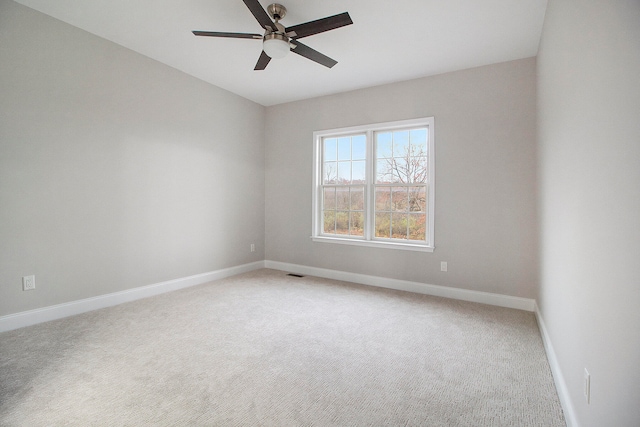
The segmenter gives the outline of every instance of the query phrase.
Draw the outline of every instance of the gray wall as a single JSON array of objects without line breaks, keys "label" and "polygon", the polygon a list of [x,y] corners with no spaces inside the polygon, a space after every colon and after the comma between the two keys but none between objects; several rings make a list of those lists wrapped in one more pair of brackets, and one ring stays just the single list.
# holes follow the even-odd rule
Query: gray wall
[{"label": "gray wall", "polygon": [[[537,282],[537,242],[535,170],[535,89],[535,58],[521,60],[313,99],[274,106],[267,109],[266,140],[266,256],[269,260],[392,278],[531,298],[535,297]],[[435,116],[436,152],[436,186],[435,253],[426,253],[311,242],[312,131],[426,116]],[[440,261],[448,261],[449,273],[440,273]]]},{"label": "gray wall", "polygon": [[[540,223],[541,282],[538,302],[552,342],[579,424],[583,426],[640,426],[640,72],[640,3],[636,0],[619,1],[549,0],[538,60],[538,84]],[[591,373],[591,404],[587,405],[581,388],[584,367]]]},{"label": "gray wall", "polygon": [[[146,285],[264,259],[264,107],[217,88],[109,42],[10,1],[1,0],[0,5],[0,316],[12,313]],[[36,274],[37,291],[21,291],[21,276]],[[249,253],[250,243],[256,243],[257,252]]]}]

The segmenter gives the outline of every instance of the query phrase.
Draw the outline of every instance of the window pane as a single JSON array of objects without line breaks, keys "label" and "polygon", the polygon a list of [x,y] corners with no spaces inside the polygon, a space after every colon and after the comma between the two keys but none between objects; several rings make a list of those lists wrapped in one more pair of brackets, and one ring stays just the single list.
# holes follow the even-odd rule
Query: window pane
[{"label": "window pane", "polygon": [[340,184],[347,184],[351,183],[351,162],[338,162],[338,178],[337,182]]},{"label": "window pane", "polygon": [[338,160],[351,160],[351,137],[342,137],[338,139]]},{"label": "window pane", "polygon": [[409,239],[414,240],[426,240],[426,214],[409,214]]},{"label": "window pane", "polygon": [[341,211],[336,211],[336,234],[349,234],[349,212]]},{"label": "window pane", "polygon": [[411,153],[412,156],[419,156],[426,155],[427,147],[427,129],[423,128],[410,131],[410,135]]},{"label": "window pane", "polygon": [[380,184],[385,183],[406,183],[411,182],[409,177],[410,177],[412,171],[410,166],[404,158],[389,158],[385,159],[381,159],[377,160],[376,169],[376,183]]},{"label": "window pane", "polygon": [[407,210],[408,201],[407,194],[407,187],[393,187],[392,191],[391,210],[396,211],[403,211],[403,212]]},{"label": "window pane", "polygon": [[377,133],[376,172],[376,183],[426,183],[428,179],[427,156],[427,128],[408,131],[396,131],[392,133]]},{"label": "window pane", "polygon": [[426,187],[409,187],[409,192],[408,203],[409,211],[414,212],[426,212]]},{"label": "window pane", "polygon": [[391,188],[387,187],[377,187],[375,191],[375,211],[390,211],[391,195]]},{"label": "window pane", "polygon": [[426,183],[428,179],[428,165],[426,156],[420,156],[418,157],[412,157],[410,160],[410,166],[411,173],[408,182],[415,183]]},{"label": "window pane", "polygon": [[408,155],[409,151],[409,131],[394,131],[393,134],[393,157],[402,157]]},{"label": "window pane", "polygon": [[337,187],[336,190],[336,209],[341,210],[349,210],[349,187]]},{"label": "window pane", "polygon": [[323,184],[335,184],[337,180],[337,162],[325,162],[323,172]]},{"label": "window pane", "polygon": [[352,183],[357,184],[365,182],[365,168],[366,166],[365,161],[353,161],[352,164]]},{"label": "window pane", "polygon": [[376,165],[376,183],[389,183],[394,182],[392,173],[392,166],[391,168],[392,163],[391,159],[378,159]]},{"label": "window pane", "polygon": [[335,232],[335,211],[331,210],[329,211],[324,211],[323,214],[323,232],[325,233],[329,233],[334,234]]},{"label": "window pane", "polygon": [[392,182],[399,183],[407,183],[411,182],[411,178],[412,170],[409,163],[407,158],[401,158],[396,157],[387,160],[391,166],[389,166],[393,174],[392,177]]},{"label": "window pane", "polygon": [[324,196],[323,205],[324,209],[335,209],[336,205],[336,193],[335,188],[324,188]]},{"label": "window pane", "polygon": [[393,156],[392,151],[392,132],[387,132],[379,133],[375,132],[376,140],[376,157],[380,159],[381,158],[387,158]]},{"label": "window pane", "polygon": [[407,239],[407,231],[408,215],[404,214],[392,213],[392,238]]},{"label": "window pane", "polygon": [[390,237],[390,231],[391,217],[389,213],[376,213],[375,218],[375,236],[378,237],[386,238]]},{"label": "window pane", "polygon": [[351,235],[360,236],[364,236],[364,216],[362,212],[350,212],[350,222],[351,226],[350,233]]},{"label": "window pane", "polygon": [[362,160],[366,159],[366,139],[365,135],[360,135],[352,137],[352,160]]},{"label": "window pane", "polygon": [[333,161],[337,160],[337,138],[328,138],[324,140],[324,161]]},{"label": "window pane", "polygon": [[353,210],[360,210],[360,211],[364,210],[364,187],[351,187],[351,204],[350,209]]}]

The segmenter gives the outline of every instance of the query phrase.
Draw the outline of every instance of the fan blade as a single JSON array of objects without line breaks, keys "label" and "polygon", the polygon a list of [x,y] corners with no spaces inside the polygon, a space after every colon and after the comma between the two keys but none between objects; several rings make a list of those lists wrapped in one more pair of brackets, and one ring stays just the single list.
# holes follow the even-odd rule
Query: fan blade
[{"label": "fan blade", "polygon": [[294,31],[296,34],[295,39],[301,38],[349,25],[353,23],[347,11],[344,13],[316,20],[286,28],[287,33]]},{"label": "fan blade", "polygon": [[278,31],[275,25],[267,13],[260,4],[257,0],[243,0],[245,4],[254,16],[261,26],[263,28],[268,28],[274,31]]},{"label": "fan blade", "polygon": [[295,40],[291,43],[296,46],[291,48],[291,51],[327,67],[332,68],[338,62],[331,58]]},{"label": "fan blade", "polygon": [[197,36],[219,37],[234,38],[260,39],[264,38],[261,34],[240,33],[221,32],[199,31],[192,31],[193,34]]},{"label": "fan blade", "polygon": [[271,59],[263,50],[258,60],[254,69],[255,70],[264,70],[270,61]]}]

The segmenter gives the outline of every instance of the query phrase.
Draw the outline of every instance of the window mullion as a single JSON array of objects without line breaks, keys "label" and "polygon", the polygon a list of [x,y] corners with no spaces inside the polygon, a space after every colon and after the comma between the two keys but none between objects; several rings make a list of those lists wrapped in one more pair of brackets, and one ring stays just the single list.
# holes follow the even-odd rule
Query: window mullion
[{"label": "window mullion", "polygon": [[314,149],[313,153],[314,161],[314,169],[313,186],[314,196],[312,200],[313,221],[312,236],[319,236],[322,232],[323,210],[322,194],[324,193],[324,188],[322,180],[323,163],[324,161],[322,150],[322,137],[314,135]]},{"label": "window mullion", "polygon": [[373,137],[373,131],[367,129],[366,134],[366,165],[365,170],[366,180],[366,193],[365,232],[365,240],[372,240],[374,234],[375,218],[374,208],[375,204],[375,194],[374,177],[375,173],[374,169],[375,161],[375,153]]}]

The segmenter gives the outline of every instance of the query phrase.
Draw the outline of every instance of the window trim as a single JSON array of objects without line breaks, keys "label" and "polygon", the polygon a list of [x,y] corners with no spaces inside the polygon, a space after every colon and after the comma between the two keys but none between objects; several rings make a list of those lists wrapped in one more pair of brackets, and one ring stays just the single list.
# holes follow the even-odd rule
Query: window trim
[{"label": "window trim", "polygon": [[[311,237],[314,242],[332,243],[362,246],[428,252],[433,252],[435,248],[434,240],[435,224],[435,136],[434,116],[414,119],[380,123],[317,131],[313,132],[313,171],[312,204],[312,233]],[[374,229],[371,225],[374,200],[374,186],[373,136],[375,132],[403,129],[411,127],[425,127],[429,128],[428,149],[428,166],[429,170],[428,185],[428,241],[421,243],[416,241],[396,239],[375,239],[371,234]],[[335,237],[322,234],[321,214],[322,202],[322,175],[322,139],[327,136],[336,137],[351,135],[355,133],[365,133],[367,138],[366,153],[365,216],[368,225],[365,229],[364,237],[351,237],[343,235]]]}]

